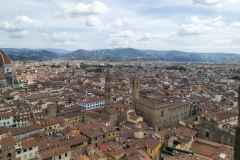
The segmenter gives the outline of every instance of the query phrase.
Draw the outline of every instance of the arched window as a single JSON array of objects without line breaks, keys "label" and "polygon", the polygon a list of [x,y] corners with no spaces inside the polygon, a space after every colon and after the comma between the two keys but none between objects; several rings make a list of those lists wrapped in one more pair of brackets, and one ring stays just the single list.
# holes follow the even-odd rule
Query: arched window
[{"label": "arched window", "polygon": [[11,153],[8,153],[7,158],[9,160],[11,160]]},{"label": "arched window", "polygon": [[161,111],[161,115],[163,118],[163,111]]},{"label": "arched window", "polygon": [[108,88],[108,92],[110,93],[110,88]]}]

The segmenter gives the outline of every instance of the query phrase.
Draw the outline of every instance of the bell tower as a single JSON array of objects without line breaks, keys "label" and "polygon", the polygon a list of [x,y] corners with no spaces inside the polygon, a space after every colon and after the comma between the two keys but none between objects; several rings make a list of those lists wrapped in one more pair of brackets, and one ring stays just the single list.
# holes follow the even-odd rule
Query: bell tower
[{"label": "bell tower", "polygon": [[108,109],[111,108],[112,100],[112,96],[111,92],[112,90],[112,86],[110,74],[109,69],[107,69],[107,72],[105,78],[105,105],[104,109]]},{"label": "bell tower", "polygon": [[238,123],[236,128],[235,139],[234,154],[234,160],[239,160],[240,158],[240,84],[239,86],[238,101]]},{"label": "bell tower", "polygon": [[136,109],[136,102],[135,104],[136,99],[139,99],[139,89],[140,83],[139,85],[140,77],[138,76],[133,76],[131,80],[132,92],[132,98],[131,102],[134,109]]}]

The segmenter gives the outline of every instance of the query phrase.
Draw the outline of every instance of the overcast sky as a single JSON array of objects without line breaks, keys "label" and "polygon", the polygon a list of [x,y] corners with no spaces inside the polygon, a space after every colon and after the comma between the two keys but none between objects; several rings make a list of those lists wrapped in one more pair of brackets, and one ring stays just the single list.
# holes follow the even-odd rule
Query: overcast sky
[{"label": "overcast sky", "polygon": [[169,50],[178,50],[192,52],[217,52],[240,53],[240,0],[104,0],[100,1],[84,0],[1,0],[0,11],[0,48],[60,48],[70,50],[84,49],[88,50],[95,49],[120,48],[130,47],[140,49]]}]

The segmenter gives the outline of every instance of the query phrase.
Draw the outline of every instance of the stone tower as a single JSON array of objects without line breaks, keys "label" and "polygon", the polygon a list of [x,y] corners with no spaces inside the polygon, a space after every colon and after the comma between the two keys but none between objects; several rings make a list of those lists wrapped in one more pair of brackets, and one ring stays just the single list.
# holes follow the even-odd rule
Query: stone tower
[{"label": "stone tower", "polygon": [[112,89],[112,85],[110,75],[109,69],[107,69],[107,72],[105,78],[105,105],[104,109],[108,109],[111,108],[112,100],[112,95],[111,93]]},{"label": "stone tower", "polygon": [[239,111],[238,120],[238,124],[236,128],[235,142],[234,151],[234,160],[240,160],[240,86],[239,86],[238,101],[238,113]]},{"label": "stone tower", "polygon": [[56,116],[57,110],[57,104],[56,103],[54,104],[48,104],[47,107],[47,115],[50,116]]},{"label": "stone tower", "polygon": [[134,109],[136,109],[135,102],[136,99],[139,99],[139,89],[140,83],[139,85],[140,77],[138,76],[133,76],[131,80],[132,92],[132,98],[131,102]]}]

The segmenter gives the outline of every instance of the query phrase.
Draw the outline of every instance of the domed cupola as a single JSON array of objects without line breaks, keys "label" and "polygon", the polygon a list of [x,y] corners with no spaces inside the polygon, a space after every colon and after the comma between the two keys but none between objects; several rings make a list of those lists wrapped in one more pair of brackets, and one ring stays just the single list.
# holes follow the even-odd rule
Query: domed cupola
[{"label": "domed cupola", "polygon": [[5,52],[0,49],[0,65],[11,64],[11,62],[8,56]]}]

